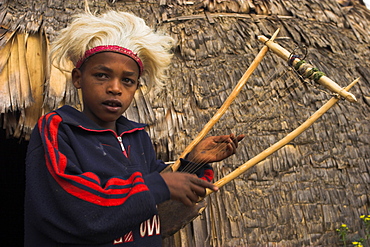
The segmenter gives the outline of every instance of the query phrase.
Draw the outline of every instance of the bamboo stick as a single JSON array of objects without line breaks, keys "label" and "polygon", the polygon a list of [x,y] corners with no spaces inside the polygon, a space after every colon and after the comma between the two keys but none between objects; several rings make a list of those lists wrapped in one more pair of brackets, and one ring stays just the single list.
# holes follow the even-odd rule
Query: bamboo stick
[{"label": "bamboo stick", "polygon": [[[352,93],[348,92],[343,88],[326,76],[324,75],[320,77],[320,79],[316,81],[331,91],[338,94],[346,99],[351,102],[356,102],[357,100],[356,98]],[[257,38],[272,50],[272,51],[280,57],[287,61],[290,59],[292,54],[288,51],[276,43],[264,36],[260,36]],[[313,66],[308,65],[310,66],[307,66],[307,70],[300,72],[301,75],[306,74],[310,72],[311,69],[312,71]],[[302,60],[298,58],[293,58],[292,63],[293,67]],[[310,79],[314,78],[315,74],[319,73],[317,72],[313,72],[309,77]]]},{"label": "bamboo stick", "polygon": [[[333,97],[301,125],[291,132],[285,137],[271,146],[260,153],[236,169],[232,172],[213,184],[220,188],[245,172],[250,168],[257,164],[287,144],[303,132],[308,128],[318,119],[333,106],[339,101],[339,97]],[[357,78],[347,86],[344,90],[348,91],[358,82],[360,78]],[[206,196],[212,193],[212,190],[207,189]]]},{"label": "bamboo stick", "polygon": [[[254,71],[260,63],[267,52],[269,48],[266,46],[264,46],[257,55],[247,70],[237,84],[229,96],[223,104],[215,114],[210,120],[204,127],[193,141],[187,146],[183,152],[176,161],[171,167],[172,171],[176,171],[180,166],[180,158],[184,158],[188,153],[192,151],[195,146],[202,140],[223,115],[231,104],[235,99],[242,89]],[[271,39],[274,40],[278,34],[280,29],[277,29],[273,35]]]}]

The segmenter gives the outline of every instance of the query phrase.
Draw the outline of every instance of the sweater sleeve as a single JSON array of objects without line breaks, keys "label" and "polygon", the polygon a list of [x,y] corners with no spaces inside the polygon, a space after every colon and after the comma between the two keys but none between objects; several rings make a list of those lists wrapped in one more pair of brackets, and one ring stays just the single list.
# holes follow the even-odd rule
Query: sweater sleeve
[{"label": "sweater sleeve", "polygon": [[[26,220],[33,228],[57,242],[62,243],[95,244],[108,242],[128,232],[157,213],[156,206],[156,200],[146,184],[141,172],[134,172],[126,176],[111,177],[103,184],[98,176],[92,171],[83,171],[73,150],[67,140],[60,137],[59,128],[61,120],[60,116],[54,113],[50,113],[40,119],[32,135],[26,161],[26,198],[25,202]],[[163,183],[157,175],[153,175],[152,181]]]}]

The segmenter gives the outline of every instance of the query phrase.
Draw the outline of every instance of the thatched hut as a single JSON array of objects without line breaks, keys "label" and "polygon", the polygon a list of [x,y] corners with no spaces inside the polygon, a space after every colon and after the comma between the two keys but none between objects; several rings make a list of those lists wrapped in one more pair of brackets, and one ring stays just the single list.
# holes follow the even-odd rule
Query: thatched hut
[{"label": "thatched hut", "polygon": [[[207,198],[208,205],[203,214],[173,236],[166,239],[165,244],[169,246],[328,246],[343,245],[336,230],[343,222],[349,226],[348,241],[363,236],[365,230],[358,216],[370,213],[370,123],[370,44],[370,12],[361,1],[307,0],[302,1],[286,0],[219,0],[162,0],[158,1],[122,0],[113,1],[96,0],[88,2],[90,10],[97,13],[110,9],[130,11],[144,18],[150,26],[169,33],[178,41],[165,89],[149,92],[139,93],[127,114],[130,119],[149,124],[148,131],[152,138],[159,157],[166,161],[175,160],[213,115],[221,106],[263,45],[257,38],[258,34],[270,35],[278,28],[282,29],[275,41],[293,53],[301,55],[343,88],[359,76],[361,81],[350,91],[358,98],[356,103],[341,101],[324,115],[311,127],[293,141]],[[58,31],[68,23],[74,13],[84,11],[84,1],[19,1],[0,1],[0,55],[1,171],[5,200],[13,202],[4,212],[9,232],[6,246],[21,246],[24,154],[30,132],[39,117],[44,113],[64,104],[79,106],[78,93],[65,80],[70,74],[53,69],[47,61],[48,45]],[[225,161],[213,164],[218,180],[283,137],[305,120],[331,97],[330,91],[318,84],[300,78],[288,64],[270,51],[226,113],[209,134],[242,133],[247,135],[240,145],[239,153]]]}]

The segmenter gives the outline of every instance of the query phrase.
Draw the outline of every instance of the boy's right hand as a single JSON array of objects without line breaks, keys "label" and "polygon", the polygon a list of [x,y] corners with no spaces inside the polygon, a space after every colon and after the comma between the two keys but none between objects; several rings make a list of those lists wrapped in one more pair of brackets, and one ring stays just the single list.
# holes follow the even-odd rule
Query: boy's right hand
[{"label": "boy's right hand", "polygon": [[166,183],[170,191],[171,199],[179,201],[188,206],[192,206],[199,201],[199,197],[204,197],[206,193],[206,187],[214,191],[218,191],[218,187],[207,181],[200,179],[196,175],[192,174],[177,172],[168,172],[166,173],[160,174]]}]

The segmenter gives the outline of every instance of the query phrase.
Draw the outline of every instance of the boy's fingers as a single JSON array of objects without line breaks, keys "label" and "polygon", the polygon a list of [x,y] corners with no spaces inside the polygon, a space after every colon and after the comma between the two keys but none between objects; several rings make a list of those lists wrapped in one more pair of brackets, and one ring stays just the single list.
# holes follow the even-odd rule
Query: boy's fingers
[{"label": "boy's fingers", "polygon": [[211,183],[202,179],[197,178],[193,177],[195,178],[192,178],[191,182],[197,185],[202,187],[204,190],[204,188],[208,188],[214,191],[217,191],[218,189],[218,187]]},{"label": "boy's fingers", "polygon": [[195,196],[196,194],[197,199],[196,197],[195,200],[198,200],[199,195],[201,197],[205,196],[206,191],[204,187],[199,186],[195,185],[197,186],[193,186],[192,191]]},{"label": "boy's fingers", "polygon": [[240,140],[244,139],[245,135],[243,134],[242,134],[238,136],[238,141],[242,141]]},{"label": "boy's fingers", "polygon": [[194,203],[192,202],[195,202],[191,199],[187,197],[183,197],[185,198],[181,199],[181,201],[184,205],[188,206],[192,206]]},{"label": "boy's fingers", "polygon": [[234,141],[233,142],[237,144],[237,143],[241,141],[245,136],[244,134],[238,135],[236,138],[235,135],[231,134],[234,136],[232,138],[230,134],[230,138]]},{"label": "boy's fingers", "polygon": [[187,199],[192,203],[197,201],[198,199],[198,195],[192,191],[192,192],[187,195]]},{"label": "boy's fingers", "polygon": [[246,136],[244,135],[240,135],[236,137],[235,136],[234,134],[231,134],[230,137],[232,141],[229,143],[232,145],[231,149],[233,150],[233,154],[235,154],[238,147],[238,143]]}]

